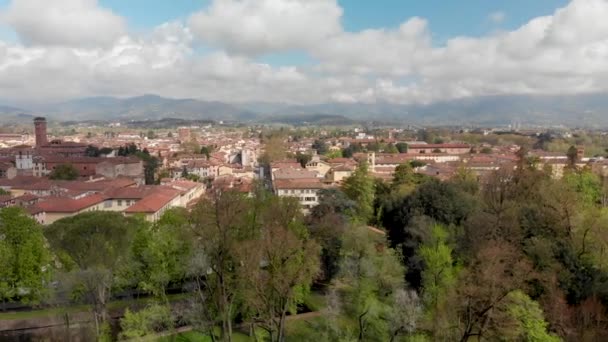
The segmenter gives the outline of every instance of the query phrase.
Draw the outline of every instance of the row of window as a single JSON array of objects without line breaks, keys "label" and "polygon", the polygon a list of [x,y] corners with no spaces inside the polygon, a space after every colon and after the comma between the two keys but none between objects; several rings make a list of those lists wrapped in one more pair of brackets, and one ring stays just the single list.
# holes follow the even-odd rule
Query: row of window
[{"label": "row of window", "polygon": [[279,194],[316,194],[317,190],[309,189],[305,189],[301,190],[279,190]]},{"label": "row of window", "polygon": [[[124,205],[126,206],[130,206],[135,203],[135,200],[124,200]],[[104,202],[104,206],[105,208],[109,208],[112,207],[112,202],[114,202],[110,200]],[[123,200],[116,200],[117,204],[119,207],[123,206]]]}]

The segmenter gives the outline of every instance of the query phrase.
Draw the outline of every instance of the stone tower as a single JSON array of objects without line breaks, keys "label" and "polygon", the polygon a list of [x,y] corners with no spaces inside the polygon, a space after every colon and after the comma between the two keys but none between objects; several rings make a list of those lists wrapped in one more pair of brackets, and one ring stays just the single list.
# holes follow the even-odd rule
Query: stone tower
[{"label": "stone tower", "polygon": [[34,119],[35,133],[35,139],[36,147],[38,147],[43,146],[48,144],[47,135],[47,126],[46,119],[43,117],[37,117]]}]

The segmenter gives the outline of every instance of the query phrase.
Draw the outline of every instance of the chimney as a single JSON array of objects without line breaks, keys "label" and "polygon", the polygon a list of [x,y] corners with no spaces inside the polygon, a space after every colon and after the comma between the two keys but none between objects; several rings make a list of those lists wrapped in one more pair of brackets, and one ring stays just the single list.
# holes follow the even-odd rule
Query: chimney
[{"label": "chimney", "polygon": [[46,119],[43,117],[37,117],[34,119],[35,133],[35,139],[36,147],[40,147],[48,144],[47,135],[47,128]]}]

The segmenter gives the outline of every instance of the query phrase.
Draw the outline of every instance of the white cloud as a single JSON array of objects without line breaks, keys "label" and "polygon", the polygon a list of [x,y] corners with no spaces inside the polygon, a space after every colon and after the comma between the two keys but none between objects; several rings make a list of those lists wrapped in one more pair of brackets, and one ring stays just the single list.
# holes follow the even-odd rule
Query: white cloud
[{"label": "white cloud", "polygon": [[370,29],[354,33],[345,32],[325,40],[319,41],[317,45],[311,49],[311,53],[321,61],[319,68],[326,72],[337,72],[363,74],[407,75],[412,73],[418,64],[423,62],[431,48],[431,36],[427,26],[427,21],[421,18],[415,17],[401,24],[399,28],[394,30],[376,29]]},{"label": "white cloud", "polygon": [[189,20],[189,24],[193,31],[202,41],[226,48],[230,52],[249,54],[259,54],[270,52],[309,48],[337,33],[341,32],[340,18],[343,12],[334,0],[215,0],[210,7],[191,16]]},{"label": "white cloud", "polygon": [[491,22],[495,24],[499,24],[503,22],[506,18],[506,13],[505,13],[501,11],[496,11],[489,14],[488,18]]},{"label": "white cloud", "polygon": [[[208,8],[192,16],[188,23],[170,22],[143,34],[127,33],[124,27],[103,39],[96,36],[87,41],[92,31],[80,32],[78,38],[60,30],[62,23],[50,31],[49,35],[24,34],[23,26],[13,25],[23,42],[0,42],[0,93],[3,98],[26,100],[53,100],[92,95],[126,96],[150,93],[176,97],[188,97],[225,101],[251,101],[256,100],[304,103],[332,101],[347,102],[389,101],[403,103],[428,102],[467,96],[522,93],[541,94],[561,94],[608,90],[608,0],[575,0],[551,15],[535,18],[514,30],[495,33],[480,37],[453,37],[440,47],[432,42],[432,29],[424,18],[410,18],[395,28],[368,29],[357,32],[347,32],[340,24],[341,10],[334,1],[308,0],[217,0]],[[314,58],[313,62],[303,65],[275,66],[260,62],[254,55],[300,48]],[[99,8],[95,1],[77,2],[96,13]],[[58,3],[66,4],[68,0],[52,0],[44,3],[52,9]],[[201,38],[213,44],[213,49],[195,44]],[[50,25],[46,14],[40,14],[41,27]],[[11,14],[16,2],[5,13]]]},{"label": "white cloud", "polygon": [[126,32],[126,23],[124,19],[114,14],[109,10],[99,7],[96,0],[13,0],[6,10],[0,13],[0,20],[13,28],[23,42],[33,45],[93,46],[102,45],[106,46],[112,44],[115,40]]}]

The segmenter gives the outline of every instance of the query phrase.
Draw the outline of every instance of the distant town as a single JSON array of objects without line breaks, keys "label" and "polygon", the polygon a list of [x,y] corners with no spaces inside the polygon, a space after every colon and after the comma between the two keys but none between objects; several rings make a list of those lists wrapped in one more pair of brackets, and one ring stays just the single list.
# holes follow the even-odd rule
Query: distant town
[{"label": "distant town", "polygon": [[[63,136],[49,135],[47,118],[37,117],[32,121],[31,132],[0,132],[0,186],[7,194],[0,196],[0,207],[21,206],[41,224],[50,224],[62,218],[89,211],[116,211],[127,215],[141,215],[153,222],[159,219],[166,210],[173,207],[191,207],[199,198],[216,190],[229,189],[251,194],[257,181],[279,196],[290,196],[298,199],[305,213],[319,204],[319,192],[324,189],[339,188],[343,180],[351,176],[363,160],[375,178],[390,181],[399,165],[411,163],[416,173],[448,181],[464,169],[480,179],[501,168],[515,166],[523,147],[540,171],[549,169],[553,178],[560,179],[568,165],[574,163],[579,167],[587,167],[604,179],[608,176],[608,160],[604,159],[607,150],[593,144],[587,151],[584,140],[591,141],[607,137],[603,132],[585,132],[558,131],[522,130],[521,124],[515,123],[506,129],[461,129],[366,127],[353,125],[348,127],[264,127],[228,126],[214,123],[168,128],[156,128],[143,131],[121,127],[117,122],[97,126],[77,125]],[[575,150],[575,155],[568,155],[571,148]]]}]

